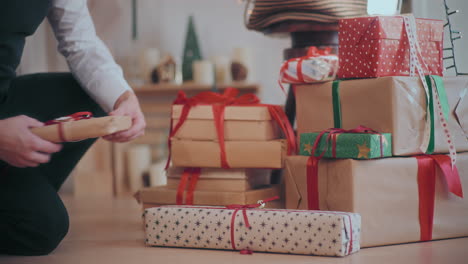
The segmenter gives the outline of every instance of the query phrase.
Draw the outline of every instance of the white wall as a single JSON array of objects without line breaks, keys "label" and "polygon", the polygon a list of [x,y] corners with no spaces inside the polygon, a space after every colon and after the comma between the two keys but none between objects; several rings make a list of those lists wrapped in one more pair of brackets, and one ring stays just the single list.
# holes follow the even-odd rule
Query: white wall
[{"label": "white wall", "polygon": [[[455,41],[455,47],[458,71],[468,73],[468,54],[466,48],[468,45],[468,0],[447,0],[447,4],[453,10],[457,9],[461,12],[450,17],[455,30],[462,31],[462,36],[465,32],[466,37]],[[440,19],[445,21],[445,9],[443,4],[443,0],[413,0],[413,12],[416,17],[425,18]],[[449,70],[444,74],[449,76],[454,74],[454,70]],[[446,31],[445,38],[445,46],[448,42],[448,35]],[[445,66],[450,66],[451,61],[446,62]]]},{"label": "white wall", "polygon": [[[243,23],[244,4],[240,5],[237,0],[138,0],[138,17],[139,39],[137,43],[131,43],[131,22],[130,0],[96,0],[90,3],[99,34],[104,37],[105,41],[119,60],[124,64],[129,56],[138,56],[140,48],[157,47],[163,53],[168,52],[177,58],[181,59],[184,45],[187,23],[189,15],[193,15],[195,19],[195,24],[203,57],[208,58],[216,55],[231,56],[232,50],[236,47],[249,47],[253,50],[254,72],[255,79],[261,84],[264,89],[261,95],[265,102],[272,103],[284,103],[285,98],[277,84],[278,71],[282,61],[282,51],[290,46],[289,38],[280,39],[268,37],[260,33],[247,30]],[[117,13],[118,19],[108,14]],[[109,19],[114,22],[109,24]]]}]

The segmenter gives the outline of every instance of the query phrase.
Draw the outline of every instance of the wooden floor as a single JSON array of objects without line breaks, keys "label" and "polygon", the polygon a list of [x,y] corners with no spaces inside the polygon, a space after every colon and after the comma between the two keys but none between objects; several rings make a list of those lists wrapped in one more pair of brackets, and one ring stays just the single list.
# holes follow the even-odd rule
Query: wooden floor
[{"label": "wooden floor", "polygon": [[271,264],[278,263],[318,263],[322,264],[333,263],[357,263],[402,264],[411,263],[432,264],[445,263],[456,264],[468,263],[468,238],[454,239],[440,241],[363,249],[356,254],[343,258],[321,257],[257,253],[250,255],[241,255],[237,252],[225,251],[145,247],[143,240],[143,231],[141,221],[141,210],[134,200],[110,200],[106,198],[102,199],[82,199],[64,198],[65,202],[69,210],[71,221],[71,228],[69,233],[62,243],[51,255],[42,257],[10,257],[0,256],[0,263],[17,264],[15,263],[53,264],[57,263],[66,264],[83,263],[87,264],[128,263],[156,263],[169,264],[182,263],[186,264],[193,263],[254,263],[258,264],[265,263]]}]

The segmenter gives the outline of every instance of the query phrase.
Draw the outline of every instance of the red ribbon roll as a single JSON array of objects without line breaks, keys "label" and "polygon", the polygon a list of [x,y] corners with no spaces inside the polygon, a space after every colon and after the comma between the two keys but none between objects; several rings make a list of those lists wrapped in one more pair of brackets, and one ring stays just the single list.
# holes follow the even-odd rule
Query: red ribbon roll
[{"label": "red ribbon roll", "polygon": [[296,153],[297,149],[295,138],[294,131],[289,121],[282,108],[276,105],[260,104],[260,101],[256,95],[252,94],[247,94],[237,97],[239,91],[234,88],[227,88],[223,94],[212,92],[202,92],[188,99],[186,95],[183,91],[179,91],[178,96],[172,105],[183,105],[182,112],[178,122],[173,129],[173,120],[171,119],[170,129],[168,141],[168,159],[166,165],[166,170],[169,166],[171,157],[171,138],[176,135],[176,134],[188,117],[191,107],[198,105],[212,105],[212,108],[217,135],[220,147],[220,153],[221,167],[226,169],[230,167],[227,161],[225,146],[224,129],[224,111],[226,106],[249,106],[268,107],[270,113],[272,117],[278,124],[282,130],[287,140],[288,146],[288,155]]}]

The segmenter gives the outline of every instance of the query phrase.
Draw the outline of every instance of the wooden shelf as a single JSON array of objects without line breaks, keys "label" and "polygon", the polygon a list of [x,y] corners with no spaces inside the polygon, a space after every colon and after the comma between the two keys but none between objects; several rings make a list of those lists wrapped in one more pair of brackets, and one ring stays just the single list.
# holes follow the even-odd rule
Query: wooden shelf
[{"label": "wooden shelf", "polygon": [[[207,91],[211,90],[214,86],[208,85],[199,84],[188,82],[181,85],[173,84],[149,84],[137,85],[133,86],[135,93],[139,94],[176,92],[180,90],[197,92],[195,91]],[[242,91],[247,91],[245,90],[256,92],[260,90],[260,84],[235,83],[231,84],[227,84],[217,85],[217,89],[221,90],[225,89],[229,87],[233,87],[238,89]]]}]

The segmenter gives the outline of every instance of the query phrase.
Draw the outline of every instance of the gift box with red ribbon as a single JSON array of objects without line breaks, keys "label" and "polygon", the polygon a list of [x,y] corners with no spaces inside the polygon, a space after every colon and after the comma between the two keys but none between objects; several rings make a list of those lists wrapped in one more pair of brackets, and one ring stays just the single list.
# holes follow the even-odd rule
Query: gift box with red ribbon
[{"label": "gift box with red ribbon", "polygon": [[279,77],[279,84],[283,89],[283,83],[296,84],[300,84],[320,82],[334,80],[338,69],[338,56],[334,54],[331,54],[331,48],[329,47],[323,49],[319,49],[314,46],[309,48],[306,56],[292,59],[285,61],[281,67]]},{"label": "gift box with red ribbon", "polygon": [[71,142],[100,137],[112,134],[121,131],[129,129],[132,124],[131,118],[127,116],[111,116],[94,118],[91,112],[78,112],[71,115],[59,118],[45,122],[45,126],[30,129],[32,132],[42,138],[49,141],[58,143],[63,142]]},{"label": "gift box with red ribbon", "polygon": [[[182,167],[244,168],[282,168],[283,156],[296,153],[296,145],[294,132],[281,106],[275,105],[261,104],[256,95],[252,94],[246,94],[238,96],[239,90],[232,88],[227,88],[222,94],[213,92],[203,92],[189,98],[181,91],[174,103],[168,144],[170,153],[168,163],[172,159],[173,166]],[[286,139],[280,141],[279,129]]]},{"label": "gift box with red ribbon", "polygon": [[468,200],[463,198],[463,189],[468,189],[468,153],[459,153],[456,165],[452,170],[450,157],[446,155],[425,155],[401,158],[389,158],[370,160],[338,159],[321,159],[317,157],[291,156],[286,159],[285,179],[286,187],[286,209],[301,209],[343,211],[358,213],[362,216],[361,246],[365,247],[459,237],[468,235],[468,226],[465,221],[468,217]]},{"label": "gift box with red ribbon", "polygon": [[423,75],[443,75],[443,28],[444,22],[440,20],[424,19],[415,19],[409,16],[379,16],[375,17],[362,17],[342,19],[339,22],[339,65],[338,78],[365,78],[389,76],[415,76],[413,68],[417,64]]},{"label": "gift box with red ribbon", "polygon": [[168,206],[146,209],[144,215],[146,230],[146,244],[150,246],[238,250],[242,254],[251,254],[255,252],[269,252],[293,254],[332,256],[345,256],[358,251],[360,247],[360,214],[337,212],[330,212],[297,210],[259,209],[269,199],[251,204],[233,204],[223,207],[175,206]]},{"label": "gift box with red ribbon", "polygon": [[[200,174],[196,180],[196,190],[201,191],[215,191],[242,192],[261,188],[270,185],[271,170],[265,169],[230,169],[208,168],[200,168]],[[181,181],[182,182],[187,180],[183,179],[189,176],[184,172],[185,170],[179,167],[170,167],[167,172],[167,187],[170,189],[179,189]]]},{"label": "gift box with red ribbon", "polygon": [[[405,77],[402,76],[327,82],[323,83],[296,86],[296,97],[297,131],[298,135],[305,133],[318,133],[330,128],[336,128],[348,130],[353,129],[361,125],[383,133],[392,133],[392,156],[406,156],[420,154],[443,153],[468,151],[467,135],[468,131],[468,77],[445,77],[431,76],[424,81],[430,84],[430,93],[426,94],[425,89],[420,79],[416,77]],[[440,103],[433,101],[437,96]],[[451,141],[447,138],[451,134]]]},{"label": "gift box with red ribbon", "polygon": [[367,159],[387,157],[392,156],[391,145],[391,133],[380,133],[364,126],[360,126],[349,130],[334,128],[328,129],[324,131],[316,133],[304,133],[300,135],[300,155],[310,156],[310,155],[329,158],[344,158]]}]

